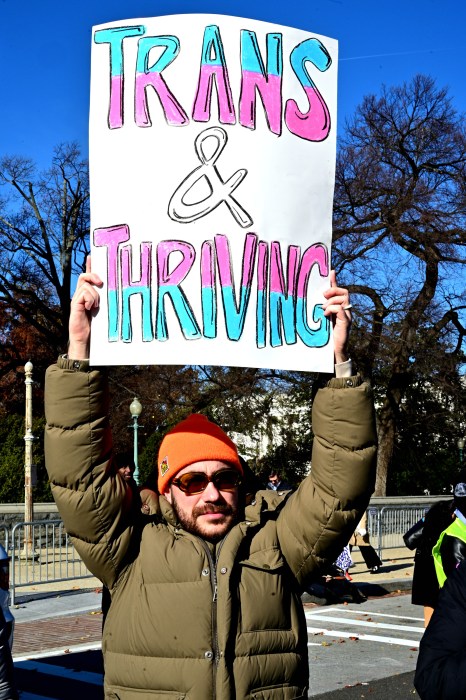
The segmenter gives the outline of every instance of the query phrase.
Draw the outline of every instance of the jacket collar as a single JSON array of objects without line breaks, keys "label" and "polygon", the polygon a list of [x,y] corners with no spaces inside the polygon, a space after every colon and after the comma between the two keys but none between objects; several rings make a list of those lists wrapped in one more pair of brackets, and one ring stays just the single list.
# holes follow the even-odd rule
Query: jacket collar
[{"label": "jacket collar", "polygon": [[162,518],[169,524],[173,526],[173,527],[177,526],[178,522],[175,512],[171,504],[163,494],[159,496],[160,509]]}]

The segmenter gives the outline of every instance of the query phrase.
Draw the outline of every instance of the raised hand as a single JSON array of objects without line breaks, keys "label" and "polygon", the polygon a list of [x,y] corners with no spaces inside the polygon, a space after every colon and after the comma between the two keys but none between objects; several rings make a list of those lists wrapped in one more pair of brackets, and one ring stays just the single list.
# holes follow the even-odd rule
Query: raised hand
[{"label": "raised hand", "polygon": [[98,275],[91,272],[91,264],[90,255],[86,260],[86,272],[79,275],[77,286],[71,302],[69,324],[69,340],[68,355],[70,359],[81,360],[89,358],[89,350],[91,319],[92,312],[99,308],[100,295],[97,287],[102,286],[102,281]]},{"label": "raised hand", "polygon": [[334,351],[336,364],[348,360],[347,345],[351,324],[351,304],[348,290],[344,288],[338,287],[337,283],[335,270],[330,270],[330,288],[323,293],[326,300],[323,305],[325,316],[331,316],[333,325]]}]

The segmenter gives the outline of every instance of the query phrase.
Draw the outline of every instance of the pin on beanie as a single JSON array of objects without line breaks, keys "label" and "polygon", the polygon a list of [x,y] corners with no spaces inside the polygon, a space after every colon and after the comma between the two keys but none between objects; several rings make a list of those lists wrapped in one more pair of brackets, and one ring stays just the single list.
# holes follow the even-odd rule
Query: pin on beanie
[{"label": "pin on beanie", "polygon": [[164,493],[172,480],[183,468],[196,462],[213,460],[226,462],[243,474],[243,470],[235,444],[220,427],[200,414],[193,414],[179,423],[165,435],[160,446],[158,457],[158,487],[159,493]]}]

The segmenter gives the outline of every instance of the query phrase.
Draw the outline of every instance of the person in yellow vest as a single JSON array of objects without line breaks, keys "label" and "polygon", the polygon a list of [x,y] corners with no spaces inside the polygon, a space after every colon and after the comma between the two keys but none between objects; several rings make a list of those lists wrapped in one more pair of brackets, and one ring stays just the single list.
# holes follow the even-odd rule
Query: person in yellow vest
[{"label": "person in yellow vest", "polygon": [[459,565],[466,557],[466,473],[462,473],[459,480],[454,486],[454,514],[455,518],[451,524],[441,533],[439,538],[432,551],[436,572],[440,587],[442,588],[447,578]]}]

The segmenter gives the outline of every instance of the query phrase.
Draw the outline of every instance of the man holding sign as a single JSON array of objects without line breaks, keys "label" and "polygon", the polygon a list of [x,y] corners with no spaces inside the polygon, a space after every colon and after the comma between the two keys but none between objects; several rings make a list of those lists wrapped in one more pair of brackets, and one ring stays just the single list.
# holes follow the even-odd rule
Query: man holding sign
[{"label": "man holding sign", "polygon": [[307,699],[308,677],[307,629],[300,596],[309,578],[327,561],[333,561],[354,530],[366,508],[373,487],[376,450],[376,437],[370,388],[352,371],[346,350],[351,317],[348,291],[337,286],[334,272],[330,274],[331,285],[322,298],[324,314],[334,325],[335,378],[321,377],[312,407],[314,438],[311,473],[292,495],[263,490],[246,500],[242,465],[235,445],[221,429],[202,416],[191,415],[166,435],[160,447],[157,469],[159,494],[145,522],[131,505],[132,490],[115,474],[105,378],[100,370],[89,367],[90,318],[99,305],[100,276],[89,271],[81,275],[71,304],[69,351],[46,374],[46,460],[53,493],[67,529],[87,566],[110,589],[112,602],[104,630],[102,646],[105,662],[105,697],[123,700],[150,698],[189,698],[193,700],[240,700],[248,698]]}]

